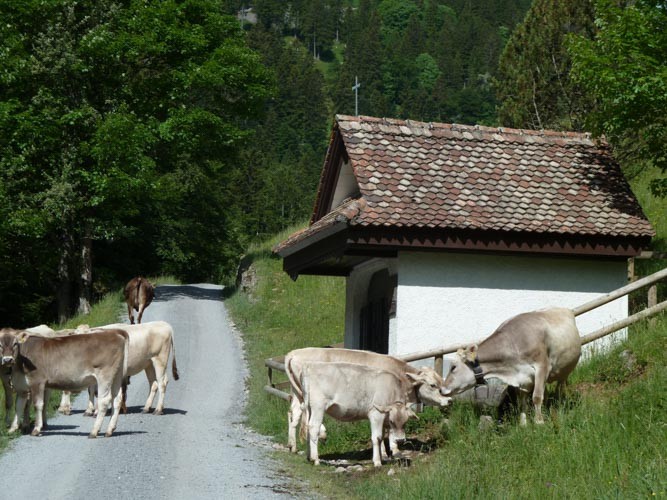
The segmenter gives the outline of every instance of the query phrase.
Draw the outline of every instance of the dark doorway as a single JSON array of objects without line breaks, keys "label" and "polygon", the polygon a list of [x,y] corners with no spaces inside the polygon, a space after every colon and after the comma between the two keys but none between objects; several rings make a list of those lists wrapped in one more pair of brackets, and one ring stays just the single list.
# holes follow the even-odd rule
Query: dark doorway
[{"label": "dark doorway", "polygon": [[390,276],[388,270],[384,269],[375,273],[370,280],[367,303],[360,311],[360,349],[373,351],[384,354],[388,354],[389,321],[393,310],[395,312],[394,297],[397,281],[396,276]]}]

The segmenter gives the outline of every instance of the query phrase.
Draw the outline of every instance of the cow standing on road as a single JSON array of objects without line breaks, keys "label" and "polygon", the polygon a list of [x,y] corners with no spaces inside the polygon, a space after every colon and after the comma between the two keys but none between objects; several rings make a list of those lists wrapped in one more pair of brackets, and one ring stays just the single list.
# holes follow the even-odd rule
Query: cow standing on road
[{"label": "cow standing on road", "polygon": [[[12,366],[12,383],[18,394],[16,406],[17,415],[22,414],[29,392],[35,408],[35,426],[32,432],[33,437],[40,435],[43,427],[42,412],[44,408],[45,391],[50,388],[64,390],[79,391],[95,384],[98,390],[98,414],[89,437],[96,438],[109,406],[113,403],[113,413],[105,435],[111,436],[116,427],[120,410],[121,386],[127,367],[129,341],[127,332],[117,329],[93,334],[87,334],[49,338],[22,332],[12,335],[6,334],[2,336],[3,360]],[[10,340],[12,349],[3,349]],[[17,430],[18,425],[10,427],[10,432]]]},{"label": "cow standing on road", "polygon": [[496,378],[509,385],[519,389],[520,417],[520,425],[526,425],[527,394],[532,391],[532,399],[535,409],[535,424],[544,424],[541,408],[544,397],[546,383],[557,381],[559,391],[577,364],[581,354],[581,341],[573,312],[564,308],[552,308],[520,314],[511,318],[499,326],[490,336],[480,343],[459,351],[451,363],[450,369],[441,392],[444,396],[451,396],[464,391],[476,385],[485,383],[485,378]]},{"label": "cow standing on road", "polygon": [[154,297],[154,287],[146,278],[140,277],[136,277],[129,281],[125,287],[124,292],[124,297],[127,304],[128,312],[128,316],[131,324],[134,324],[134,319],[133,310],[138,312],[137,319],[137,323],[141,323],[144,310],[150,305]]}]

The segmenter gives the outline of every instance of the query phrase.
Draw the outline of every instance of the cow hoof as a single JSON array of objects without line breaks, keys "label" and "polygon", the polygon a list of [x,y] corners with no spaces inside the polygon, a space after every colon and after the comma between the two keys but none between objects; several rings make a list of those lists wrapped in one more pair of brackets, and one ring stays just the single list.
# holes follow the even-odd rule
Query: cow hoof
[{"label": "cow hoof", "polygon": [[382,463],[381,462],[377,463],[374,462],[374,467],[381,467],[382,465]]},{"label": "cow hoof", "polygon": [[158,410],[156,409],[153,413],[153,415],[163,415],[163,411],[162,410]]},{"label": "cow hoof", "polygon": [[97,438],[97,434],[95,433],[90,433],[88,436],[89,439],[95,439]]},{"label": "cow hoof", "polygon": [[31,436],[36,437],[40,436],[42,431],[35,429],[31,432]]},{"label": "cow hoof", "polygon": [[108,431],[105,433],[105,437],[107,437],[107,438],[112,436],[113,432],[114,431]]},{"label": "cow hoof", "polygon": [[142,410],[142,414],[143,413],[145,414],[150,413],[150,408],[143,408]]}]

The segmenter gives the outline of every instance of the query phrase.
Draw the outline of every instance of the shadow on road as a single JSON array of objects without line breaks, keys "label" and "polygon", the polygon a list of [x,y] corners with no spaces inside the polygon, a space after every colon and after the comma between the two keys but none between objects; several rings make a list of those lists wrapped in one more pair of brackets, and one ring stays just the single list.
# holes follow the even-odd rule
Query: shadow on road
[{"label": "shadow on road", "polygon": [[[174,415],[172,414],[186,415],[188,411],[179,409],[169,408],[165,408],[163,411],[163,415]],[[143,406],[132,406],[127,408],[127,414],[142,414]],[[151,415],[153,411],[145,414],[147,415]],[[160,416],[156,416],[156,418],[158,417]]]},{"label": "shadow on road", "polygon": [[218,288],[206,288],[195,285],[167,285],[165,286],[158,286],[156,289],[154,302],[167,301],[171,299],[188,298],[198,300],[222,300],[222,287]]},{"label": "shadow on road", "polygon": [[[61,435],[66,436],[88,436],[89,432],[79,431],[75,431],[72,429],[78,429],[82,426],[76,425],[53,425],[49,424],[47,428],[44,429],[40,437],[44,437]],[[131,435],[142,434],[146,434],[146,431],[114,431],[113,436]],[[104,437],[105,425],[100,432],[100,437]]]}]

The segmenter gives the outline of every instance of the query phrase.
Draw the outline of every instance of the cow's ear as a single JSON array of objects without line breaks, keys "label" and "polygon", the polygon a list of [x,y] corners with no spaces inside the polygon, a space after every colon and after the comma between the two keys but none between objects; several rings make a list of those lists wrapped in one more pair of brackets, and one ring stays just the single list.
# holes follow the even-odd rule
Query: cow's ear
[{"label": "cow's ear", "polygon": [[478,347],[476,344],[467,348],[465,354],[465,359],[470,362],[474,362],[476,360],[478,351]]},{"label": "cow's ear", "polygon": [[415,374],[410,372],[406,372],[405,374],[410,380],[412,382],[413,386],[422,382],[424,382],[420,379],[419,374]]},{"label": "cow's ear", "polygon": [[408,412],[409,418],[413,418],[417,420],[419,420],[419,416],[410,408],[408,408]]},{"label": "cow's ear", "polygon": [[16,337],[19,343],[23,343],[28,339],[30,334],[28,332],[24,331],[21,331],[16,334]]}]

